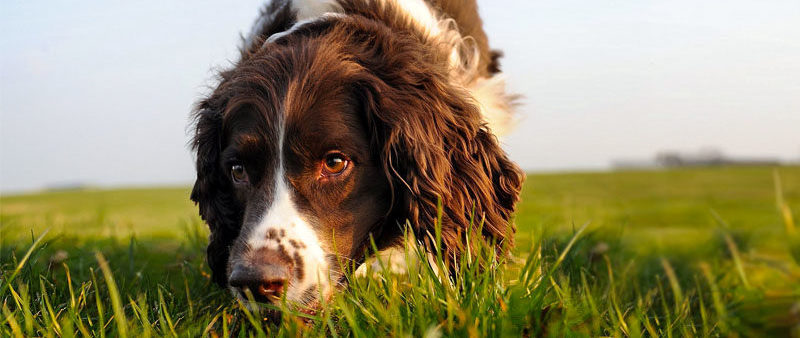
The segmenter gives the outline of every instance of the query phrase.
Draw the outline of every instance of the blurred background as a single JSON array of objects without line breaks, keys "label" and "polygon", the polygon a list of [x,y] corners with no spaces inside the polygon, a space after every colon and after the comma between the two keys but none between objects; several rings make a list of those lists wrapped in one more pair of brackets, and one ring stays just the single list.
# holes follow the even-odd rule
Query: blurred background
[{"label": "blurred background", "polygon": [[[506,52],[502,64],[512,91],[523,95],[517,130],[502,141],[513,159],[528,171],[601,170],[623,167],[675,166],[708,163],[783,163],[800,161],[800,2],[793,0],[756,1],[731,0],[647,2],[635,1],[480,1],[480,8],[492,47]],[[193,160],[187,145],[189,137],[188,118],[193,104],[214,85],[215,70],[226,67],[236,59],[240,33],[248,31],[263,0],[226,2],[214,1],[169,2],[159,1],[7,1],[0,3],[0,191],[4,194],[49,188],[134,186],[143,185],[188,185],[194,178]]]}]

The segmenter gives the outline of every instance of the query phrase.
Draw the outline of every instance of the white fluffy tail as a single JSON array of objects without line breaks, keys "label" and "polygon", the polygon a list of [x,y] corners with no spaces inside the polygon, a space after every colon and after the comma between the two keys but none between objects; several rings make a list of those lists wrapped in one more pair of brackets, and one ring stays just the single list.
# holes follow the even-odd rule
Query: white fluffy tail
[{"label": "white fluffy tail", "polygon": [[516,95],[506,93],[506,83],[502,74],[499,73],[489,78],[479,78],[468,88],[479,105],[481,112],[491,131],[498,137],[506,135],[512,131],[515,123],[514,112]]}]

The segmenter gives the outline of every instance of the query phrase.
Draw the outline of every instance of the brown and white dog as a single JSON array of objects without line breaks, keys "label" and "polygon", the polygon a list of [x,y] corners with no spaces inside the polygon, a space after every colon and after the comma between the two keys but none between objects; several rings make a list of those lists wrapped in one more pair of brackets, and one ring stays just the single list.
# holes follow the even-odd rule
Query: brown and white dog
[{"label": "brown and white dog", "polygon": [[[214,281],[241,297],[248,288],[259,302],[270,302],[283,295],[292,302],[311,304],[345,284],[339,261],[363,263],[372,236],[382,251],[401,245],[406,224],[418,239],[429,238],[441,209],[442,245],[448,261],[457,261],[462,254],[467,227],[482,227],[481,239],[496,245],[499,253],[512,244],[514,227],[510,220],[525,176],[500,147],[496,136],[509,124],[514,95],[508,95],[497,64],[499,53],[490,50],[474,0],[274,0],[263,8],[250,34],[244,38],[240,58],[231,69],[221,72],[217,89],[197,105],[194,143],[197,177],[191,196],[211,231],[207,254]],[[429,240],[419,242],[427,251],[432,248]]]}]

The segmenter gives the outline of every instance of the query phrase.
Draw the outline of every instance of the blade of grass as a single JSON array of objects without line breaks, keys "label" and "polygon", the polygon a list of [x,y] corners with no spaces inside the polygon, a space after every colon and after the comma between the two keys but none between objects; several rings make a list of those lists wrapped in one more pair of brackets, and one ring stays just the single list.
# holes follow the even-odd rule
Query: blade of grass
[{"label": "blade of grass", "polygon": [[[149,338],[153,335],[151,323],[149,321],[147,310],[147,302],[143,295],[140,295],[139,299],[136,301],[129,297],[129,303],[133,311],[135,316],[139,319],[140,326],[142,329],[142,331],[136,335]],[[143,306],[138,305],[142,304]]]},{"label": "blade of grass", "polygon": [[722,299],[722,296],[718,286],[712,274],[710,266],[706,262],[701,262],[699,266],[703,275],[708,282],[711,293],[713,305],[717,316],[717,324],[720,328],[720,330],[723,335],[727,333],[727,311]]},{"label": "blade of grass", "polygon": [[[672,319],[672,313],[669,308],[667,304],[667,300],[666,293],[662,286],[661,279],[658,279],[656,282],[658,289],[659,298],[661,302],[662,310],[664,314],[664,318],[665,322],[663,327],[666,331],[666,336],[672,338],[672,328],[674,323]],[[663,330],[661,335],[664,335]]]},{"label": "blade of grass", "polygon": [[25,265],[37,246],[43,239],[49,231],[49,229],[43,232],[32,244],[23,257],[18,263],[15,269],[9,277],[3,280],[3,286],[0,290],[0,298],[4,298],[6,290],[11,284],[16,277],[20,272]]},{"label": "blade of grass", "polygon": [[34,325],[35,324],[33,315],[30,308],[30,301],[28,292],[28,288],[27,284],[19,283],[20,293],[17,293],[13,287],[9,287],[9,291],[10,291],[17,305],[17,310],[22,309],[26,335],[30,336],[33,335]]},{"label": "blade of grass", "polygon": [[224,309],[222,315],[222,319],[223,319],[222,323],[223,337],[229,337],[232,335],[230,335],[228,327],[229,327],[228,323],[229,319],[228,320],[227,310]]},{"label": "blade of grass", "polygon": [[66,263],[62,262],[62,266],[64,269],[67,282],[67,287],[69,292],[70,298],[70,308],[75,308],[76,306],[75,295],[72,285],[72,281],[70,272],[69,268]]},{"label": "blade of grass", "polygon": [[39,281],[40,283],[40,290],[45,307],[45,310],[49,316],[51,323],[52,327],[57,335],[61,335],[62,331],[56,314],[54,311],[49,298],[49,294],[45,286],[43,277],[40,277]]},{"label": "blade of grass", "polygon": [[787,233],[791,235],[795,233],[796,229],[792,214],[787,203],[785,202],[781,180],[778,170],[777,168],[773,170],[773,179],[775,187],[776,205],[783,218]]},{"label": "blade of grass", "polygon": [[72,319],[68,316],[64,316],[64,317],[61,322],[62,331],[60,336],[63,338],[70,338],[75,337],[73,323]]},{"label": "blade of grass", "polygon": [[163,294],[161,287],[158,287],[157,293],[158,293],[159,308],[160,312],[160,316],[162,319],[162,328],[165,328],[164,333],[169,332],[173,337],[177,337],[177,333],[176,333],[174,324],[168,310],[166,303],[164,299]]},{"label": "blade of grass", "polygon": [[744,285],[746,289],[750,289],[750,285],[741,259],[737,245],[728,231],[730,227],[726,221],[715,211],[711,209],[711,212],[715,219],[723,226],[720,231],[733,259],[737,272]]},{"label": "blade of grass", "polygon": [[671,288],[672,289],[674,304],[675,302],[675,309],[676,313],[679,311],[680,307],[683,302],[683,293],[680,284],[673,268],[669,261],[662,257],[661,260],[661,264],[665,272]]},{"label": "blade of grass", "polygon": [[786,238],[790,253],[796,264],[800,265],[800,233],[797,232],[791,209],[784,199],[781,179],[777,169],[774,169],[773,174],[775,186],[776,204],[779,212],[782,218],[787,236]]},{"label": "blade of grass", "polygon": [[[257,336],[262,337],[266,336],[260,324],[255,318],[248,307],[243,303],[241,299],[237,298],[237,303],[239,307],[240,312],[244,313],[246,318],[254,329],[256,329]],[[251,304],[256,304],[253,297],[251,291],[246,289],[245,294]]]},{"label": "blade of grass", "polygon": [[3,304],[2,311],[5,317],[6,324],[8,324],[14,337],[17,338],[22,338],[26,336],[22,334],[22,330],[14,316],[5,304]]},{"label": "blade of grass", "polygon": [[97,328],[96,330],[99,330],[101,338],[105,337],[105,325],[104,327],[105,319],[105,314],[103,304],[101,298],[99,287],[94,269],[90,267],[90,272],[92,279],[92,284],[94,288],[95,300],[98,315]]},{"label": "blade of grass", "polygon": [[[616,285],[614,279],[614,275],[611,262],[608,256],[603,256],[605,260],[607,268],[609,281],[610,305],[612,310],[616,316],[614,319],[618,324],[620,330],[626,335],[628,335],[629,329],[625,320],[624,315],[620,308],[616,289]],[[585,228],[585,225],[581,230]]]},{"label": "blade of grass", "polygon": [[558,258],[548,272],[548,276],[552,275],[558,267],[562,263],[573,246],[577,241],[580,236],[590,223],[589,222],[584,223],[572,237],[566,246],[562,251]]},{"label": "blade of grass", "polygon": [[104,277],[111,301],[112,305],[112,310],[114,314],[114,319],[117,329],[118,335],[124,338],[128,336],[128,325],[122,305],[121,297],[109,266],[105,258],[100,252],[96,252],[95,257],[99,264]]},{"label": "blade of grass", "polygon": [[208,337],[211,331],[219,318],[224,315],[224,311],[222,314],[218,314],[212,318],[212,319],[209,323],[204,329],[201,335],[203,337]]},{"label": "blade of grass", "polygon": [[183,278],[186,297],[187,302],[188,306],[188,317],[193,319],[194,315],[194,306],[193,301],[190,294],[190,291],[188,283],[188,278],[186,277],[186,273],[184,268],[181,269],[181,270]]}]

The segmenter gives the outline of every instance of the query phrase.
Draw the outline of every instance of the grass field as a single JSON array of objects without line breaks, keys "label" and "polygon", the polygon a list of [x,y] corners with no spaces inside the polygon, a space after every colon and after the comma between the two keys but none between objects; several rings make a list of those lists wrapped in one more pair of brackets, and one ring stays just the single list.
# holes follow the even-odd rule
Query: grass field
[{"label": "grass field", "polygon": [[474,263],[464,262],[451,281],[436,277],[428,266],[416,266],[408,276],[383,275],[368,279],[352,279],[350,288],[329,301],[322,310],[310,314],[281,303],[285,315],[280,323],[269,323],[210,282],[203,252],[207,233],[188,197],[188,188],[130,189],[43,193],[0,198],[0,336],[222,336],[299,335],[358,336],[644,336],[800,336],[800,232],[795,223],[800,217],[800,167],[761,168],[757,167],[628,172],[529,174],[516,218],[518,229],[514,258],[496,263],[489,254],[478,255],[491,268],[481,273]]}]

